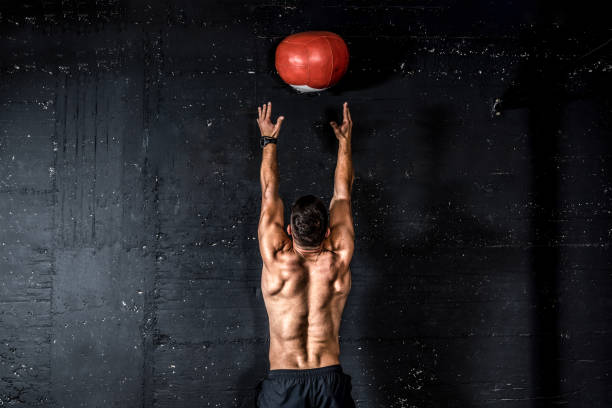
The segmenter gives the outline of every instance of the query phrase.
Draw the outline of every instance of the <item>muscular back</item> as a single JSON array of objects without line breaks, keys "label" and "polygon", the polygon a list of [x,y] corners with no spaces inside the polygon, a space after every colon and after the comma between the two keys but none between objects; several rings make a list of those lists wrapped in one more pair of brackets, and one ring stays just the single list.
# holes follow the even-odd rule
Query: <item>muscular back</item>
[{"label": "muscular back", "polygon": [[333,251],[330,242],[324,242],[322,251],[318,257],[306,259],[294,251],[291,240],[287,240],[272,262],[264,263],[262,274],[261,287],[269,319],[270,333],[270,369],[291,368],[303,369],[338,364],[340,354],[338,339],[341,317],[351,285],[351,278],[349,266],[350,260]]}]

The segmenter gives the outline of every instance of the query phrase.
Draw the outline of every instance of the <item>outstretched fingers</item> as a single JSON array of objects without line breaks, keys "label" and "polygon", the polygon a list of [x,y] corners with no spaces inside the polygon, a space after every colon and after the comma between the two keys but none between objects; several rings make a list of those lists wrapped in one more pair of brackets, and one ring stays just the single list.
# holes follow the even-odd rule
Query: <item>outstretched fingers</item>
[{"label": "outstretched fingers", "polygon": [[268,104],[263,104],[262,106],[258,106],[258,121],[265,121],[270,119],[271,113],[271,102],[266,103]]}]

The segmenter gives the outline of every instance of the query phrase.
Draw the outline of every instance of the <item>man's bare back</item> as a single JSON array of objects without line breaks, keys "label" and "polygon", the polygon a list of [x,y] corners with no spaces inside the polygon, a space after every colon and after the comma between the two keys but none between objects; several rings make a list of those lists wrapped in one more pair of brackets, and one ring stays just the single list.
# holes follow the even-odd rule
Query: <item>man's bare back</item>
[{"label": "man's bare back", "polygon": [[[330,122],[338,141],[338,158],[334,176],[334,193],[329,206],[329,211],[320,199],[311,195],[301,197],[292,205],[291,222],[284,231],[284,205],[278,193],[279,175],[276,154],[276,140],[284,117],[280,116],[275,125],[270,121],[271,103],[259,108],[258,122],[261,132],[273,142],[263,146],[262,164],[261,168],[262,204],[258,232],[260,251],[263,261],[261,287],[269,319],[270,335],[269,359],[271,372],[281,370],[297,370],[303,373],[324,368],[339,370],[340,361],[339,331],[342,313],[351,287],[350,264],[354,248],[354,231],[351,204],[351,193],[354,176],[351,154],[351,136],[352,122],[347,102],[343,106],[343,121],[341,126]],[[335,372],[337,380],[345,384],[343,394],[347,399],[350,393],[346,375]]]},{"label": "man's bare back", "polygon": [[351,278],[349,265],[342,261],[341,256],[331,251],[330,242],[324,242],[322,251],[316,255],[303,256],[294,250],[291,240],[288,240],[285,248],[277,254],[277,261],[267,266],[263,265],[261,287],[269,319],[270,333],[270,348],[269,353],[270,369],[293,368],[304,369],[339,364],[339,346],[338,337],[341,317],[351,285]]}]

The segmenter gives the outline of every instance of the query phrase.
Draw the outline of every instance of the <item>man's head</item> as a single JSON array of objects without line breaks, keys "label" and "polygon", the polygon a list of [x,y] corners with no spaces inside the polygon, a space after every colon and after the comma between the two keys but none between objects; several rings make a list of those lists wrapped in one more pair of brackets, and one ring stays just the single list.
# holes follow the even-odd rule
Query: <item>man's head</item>
[{"label": "man's head", "polygon": [[329,220],[327,208],[321,199],[312,195],[307,195],[299,198],[294,202],[291,208],[291,213],[290,224],[287,228],[287,230],[299,247],[307,249],[318,247],[329,234]]}]

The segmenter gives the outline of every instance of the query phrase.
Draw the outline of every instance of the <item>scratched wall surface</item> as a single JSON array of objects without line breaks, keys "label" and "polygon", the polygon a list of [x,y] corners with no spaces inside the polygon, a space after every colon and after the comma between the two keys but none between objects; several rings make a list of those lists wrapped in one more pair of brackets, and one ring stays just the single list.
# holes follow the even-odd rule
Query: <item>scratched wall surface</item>
[{"label": "scratched wall surface", "polygon": [[[338,117],[342,101],[348,101],[354,118],[353,156],[356,175],[353,200],[357,247],[352,264],[353,286],[341,327],[341,363],[353,379],[353,395],[359,407],[540,407],[564,404],[574,407],[606,407],[612,405],[612,251],[611,47],[609,21],[603,11],[580,3],[434,0],[217,2],[190,1],[158,2],[106,0],[93,2],[24,0],[0,4],[0,407],[250,407],[254,386],[267,370],[267,319],[259,287],[261,267],[257,238],[260,151],[255,120],[256,105],[272,100],[274,113],[286,116],[279,144],[280,188],[286,211],[294,199],[309,192],[330,200],[336,143],[327,122]],[[339,85],[321,94],[298,95],[276,76],[273,61],[275,45],[287,34],[314,29],[332,30],[345,38],[351,54],[350,68]]]}]

